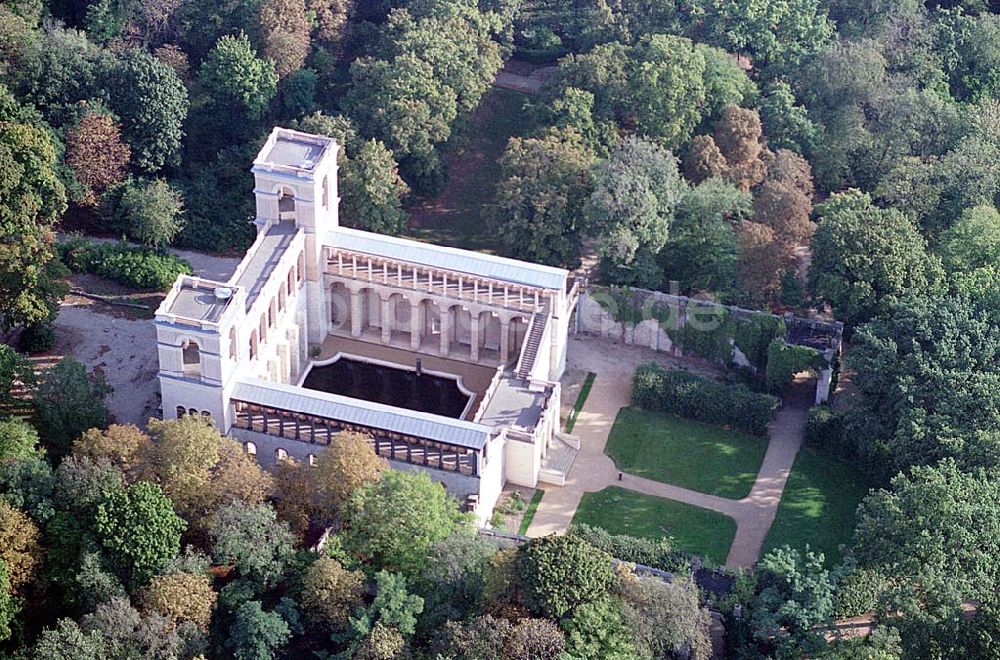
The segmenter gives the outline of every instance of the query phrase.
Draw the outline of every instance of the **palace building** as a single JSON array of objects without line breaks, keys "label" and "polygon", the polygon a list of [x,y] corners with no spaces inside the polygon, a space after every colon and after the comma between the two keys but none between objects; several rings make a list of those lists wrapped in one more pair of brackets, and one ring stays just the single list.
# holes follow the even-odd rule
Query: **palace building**
[{"label": "palace building", "polygon": [[337,143],[331,139],[275,127],[254,163],[257,238],[230,279],[226,283],[181,275],[156,313],[160,384],[164,417],[203,413],[265,465],[287,457],[311,463],[339,431],[362,432],[370,437],[373,449],[397,469],[426,469],[485,524],[505,482],[534,487],[540,480],[561,485],[578,448],[573,439],[559,434],[560,379],[565,365],[569,321],[580,289],[566,270],[341,227],[338,219]]}]

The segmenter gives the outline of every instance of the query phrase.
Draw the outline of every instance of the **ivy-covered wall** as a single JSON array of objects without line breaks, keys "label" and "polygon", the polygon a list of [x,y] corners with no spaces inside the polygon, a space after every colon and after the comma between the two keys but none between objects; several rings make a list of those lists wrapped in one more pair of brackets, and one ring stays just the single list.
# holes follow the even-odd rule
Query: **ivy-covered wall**
[{"label": "ivy-covered wall", "polygon": [[[580,299],[574,324],[574,332],[600,336],[629,345],[638,345],[673,354],[698,356],[724,366],[745,368],[757,375],[770,391],[781,392],[799,370],[814,369],[820,373],[828,371],[839,352],[841,326],[792,317],[782,317],[767,313],[695,299],[639,289],[591,287]],[[789,338],[801,335],[802,326],[817,327],[812,341],[823,347],[822,338],[827,337],[828,344],[824,350],[799,345]],[[789,332],[789,323],[800,332]],[[826,388],[831,380],[827,378],[821,388]],[[789,375],[788,369],[798,369]],[[772,356],[776,362],[769,366]]]}]

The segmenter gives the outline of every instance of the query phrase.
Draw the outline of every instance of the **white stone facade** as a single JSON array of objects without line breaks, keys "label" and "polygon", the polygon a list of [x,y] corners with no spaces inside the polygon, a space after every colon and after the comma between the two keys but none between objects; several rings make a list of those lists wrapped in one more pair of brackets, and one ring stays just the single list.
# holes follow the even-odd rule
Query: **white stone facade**
[{"label": "white stone facade", "polygon": [[[309,462],[335,432],[352,429],[370,434],[375,450],[396,465],[427,470],[486,521],[505,481],[535,487],[559,423],[559,378],[564,370],[568,326],[579,290],[563,270],[342,228],[338,220],[337,145],[332,139],[276,128],[254,162],[258,236],[228,283],[181,276],[155,315],[164,418],[193,413],[210,415],[221,431],[235,436],[264,463],[287,457]],[[419,371],[421,358],[490,375],[462,421],[298,388],[314,362],[341,352],[348,342],[353,351]]]}]

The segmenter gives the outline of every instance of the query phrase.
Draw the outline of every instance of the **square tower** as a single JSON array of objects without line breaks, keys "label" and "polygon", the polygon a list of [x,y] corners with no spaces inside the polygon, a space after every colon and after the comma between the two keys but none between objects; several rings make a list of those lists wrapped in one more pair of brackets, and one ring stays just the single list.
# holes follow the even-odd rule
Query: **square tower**
[{"label": "square tower", "polygon": [[[339,146],[334,139],[275,127],[253,163],[258,231],[266,231],[267,227],[281,221],[291,221],[307,235],[307,251],[311,249],[317,258],[324,235],[338,225],[338,212],[337,159]],[[308,240],[319,236],[319,240]]]}]

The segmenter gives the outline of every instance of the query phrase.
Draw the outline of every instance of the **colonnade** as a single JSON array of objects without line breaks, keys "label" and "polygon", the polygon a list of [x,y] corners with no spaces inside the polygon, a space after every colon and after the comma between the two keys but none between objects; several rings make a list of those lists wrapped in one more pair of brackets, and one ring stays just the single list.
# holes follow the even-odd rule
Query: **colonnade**
[{"label": "colonnade", "polygon": [[[516,359],[530,319],[527,313],[480,304],[458,301],[417,291],[404,292],[388,287],[332,278],[328,274],[332,332],[357,338],[377,338],[382,344],[389,345],[400,340],[399,335],[408,335],[408,348],[413,351],[434,352],[442,357],[456,357],[478,363],[482,359],[496,359],[501,365]],[[468,345],[468,353],[461,349]]]}]

